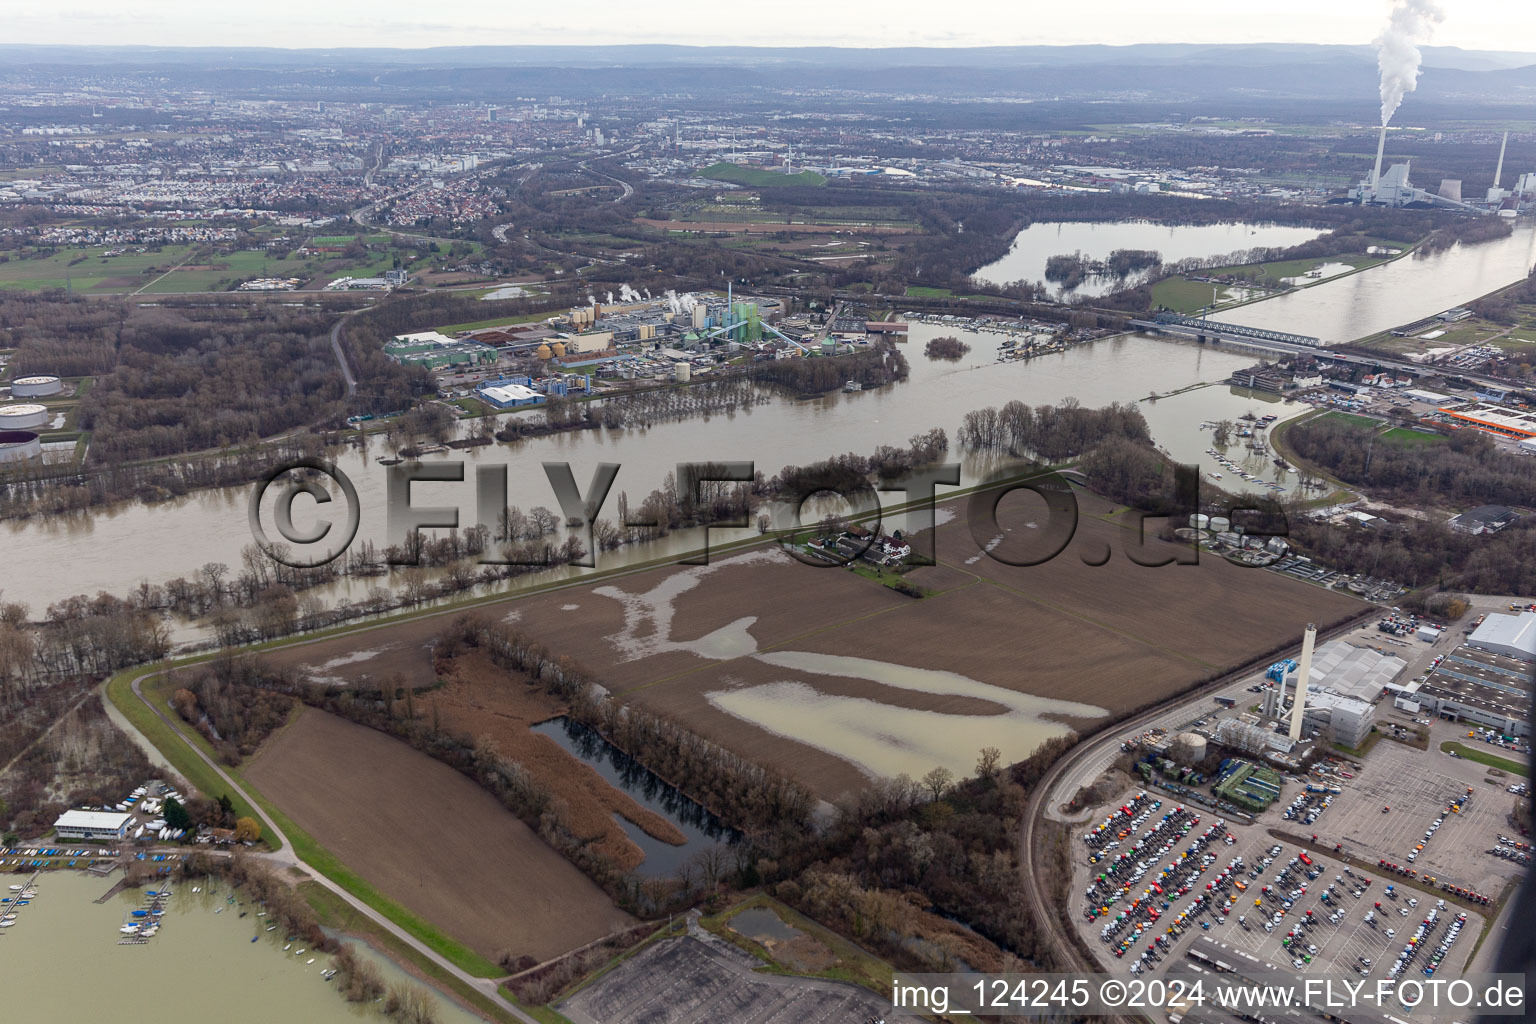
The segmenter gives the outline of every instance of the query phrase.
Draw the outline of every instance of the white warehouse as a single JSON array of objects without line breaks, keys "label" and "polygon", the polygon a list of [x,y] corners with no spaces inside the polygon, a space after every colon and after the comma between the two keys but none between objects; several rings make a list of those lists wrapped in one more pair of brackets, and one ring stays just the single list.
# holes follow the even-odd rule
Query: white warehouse
[{"label": "white warehouse", "polygon": [[58,837],[62,839],[94,840],[117,839],[125,838],[132,818],[131,814],[115,812],[68,810],[57,819],[54,826]]}]

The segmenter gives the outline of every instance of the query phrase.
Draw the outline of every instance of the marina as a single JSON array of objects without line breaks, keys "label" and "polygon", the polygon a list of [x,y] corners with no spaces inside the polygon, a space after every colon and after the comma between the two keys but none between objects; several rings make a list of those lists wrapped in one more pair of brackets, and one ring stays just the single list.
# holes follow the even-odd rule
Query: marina
[{"label": "marina", "polygon": [[[77,872],[50,872],[33,892],[44,896],[18,912],[17,925],[0,942],[0,988],[6,992],[8,1014],[18,1020],[43,1019],[55,1013],[54,1000],[59,992],[70,993],[69,1019],[123,1019],[124,994],[139,990],[147,976],[175,977],[180,998],[158,1000],[153,1019],[162,1024],[194,1024],[214,1017],[237,1024],[268,1024],[273,1020],[303,1021],[307,1024],[353,1024],[383,1020],[374,1007],[346,1002],[323,975],[331,969],[330,957],[307,950],[303,958],[283,954],[283,935],[256,931],[234,914],[214,915],[213,908],[229,906],[227,890],[194,892],[187,886],[165,887],[149,884],[146,889],[121,892],[104,904],[96,903],[104,885],[101,879]],[[362,942],[342,938],[360,958],[376,965],[387,984],[421,982]],[[155,934],[125,944],[120,929],[157,901],[164,907]],[[434,992],[439,1024],[473,1024],[481,1019]]]}]

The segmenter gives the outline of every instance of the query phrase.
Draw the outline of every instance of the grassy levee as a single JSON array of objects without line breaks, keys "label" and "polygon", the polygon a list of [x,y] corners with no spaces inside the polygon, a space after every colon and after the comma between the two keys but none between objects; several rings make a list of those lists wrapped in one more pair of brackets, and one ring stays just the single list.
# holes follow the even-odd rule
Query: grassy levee
[{"label": "grassy levee", "polygon": [[[143,701],[136,698],[132,691],[132,683],[162,670],[164,666],[150,665],[118,672],[106,685],[106,696],[124,715],[156,748],[185,780],[203,794],[213,799],[226,794],[237,817],[259,818],[252,806],[240,793],[231,791],[229,786],[188,745],[194,742],[180,731],[168,725]],[[281,840],[274,836],[263,836],[263,840],[273,849],[281,849]]]},{"label": "grassy levee", "polygon": [[[299,858],[457,966],[478,977],[498,977],[506,973],[502,968],[452,939],[421,918],[388,898],[300,828],[265,797],[236,769],[226,765],[224,769],[281,830]],[[159,702],[164,695],[164,676],[141,685],[144,701],[134,697],[131,683],[169,666],[149,666],[120,673],[107,684],[107,696],[193,786],[206,794],[228,793],[237,816],[261,817],[239,792],[232,792],[207,763],[197,756],[192,747],[214,757],[214,752],[201,735],[159,718],[146,701]],[[211,654],[172,663],[178,666],[210,660]],[[278,837],[263,835],[271,846],[282,848]]]},{"label": "grassy levee", "polygon": [[423,957],[414,949],[361,913],[332,891],[313,881],[299,883],[297,890],[315,911],[322,925],[359,937],[397,961],[408,962],[425,977],[500,1024],[518,1024],[518,1019],[485,994],[470,987],[432,961]]},{"label": "grassy levee", "polygon": [[1529,777],[1530,771],[1528,766],[1512,760],[1495,755],[1473,747],[1469,747],[1456,741],[1446,741],[1441,743],[1440,747],[1443,752],[1453,753],[1462,758],[1521,777]]}]

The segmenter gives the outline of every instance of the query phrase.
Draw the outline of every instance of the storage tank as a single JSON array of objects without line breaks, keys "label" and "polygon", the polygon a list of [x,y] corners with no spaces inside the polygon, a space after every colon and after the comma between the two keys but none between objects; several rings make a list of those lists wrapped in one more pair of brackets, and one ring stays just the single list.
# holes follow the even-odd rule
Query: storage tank
[{"label": "storage tank", "polygon": [[685,361],[674,362],[674,380],[678,382],[689,382],[691,379],[691,364]]},{"label": "storage tank", "polygon": [[22,430],[18,431],[0,431],[0,463],[17,462],[41,457],[42,451],[39,435],[30,431]]},{"label": "storage tank", "polygon": [[1173,741],[1185,747],[1190,751],[1191,763],[1196,763],[1203,759],[1206,753],[1206,740],[1204,736],[1193,732],[1186,732],[1178,734]]},{"label": "storage tank", "polygon": [[547,343],[541,343],[535,351],[536,357],[541,360],[549,360],[552,356],[552,351],[550,347]]},{"label": "storage tank", "polygon": [[40,404],[8,403],[0,405],[0,431],[10,431],[27,430],[43,426],[49,421],[48,409]]},{"label": "storage tank", "polygon": [[1209,529],[1219,532],[1231,531],[1231,523],[1229,518],[1224,516],[1211,516],[1208,523]]},{"label": "storage tank", "polygon": [[60,394],[63,389],[62,381],[59,377],[51,375],[35,375],[17,378],[11,382],[11,393],[14,398],[33,397],[44,397]]},{"label": "storage tank", "polygon": [[551,352],[554,358],[560,358],[564,356],[566,352],[566,347],[562,342],[556,341],[551,347]]},{"label": "storage tank", "polygon": [[1203,530],[1210,528],[1210,516],[1205,514],[1197,513],[1189,516],[1189,524],[1191,528]]}]

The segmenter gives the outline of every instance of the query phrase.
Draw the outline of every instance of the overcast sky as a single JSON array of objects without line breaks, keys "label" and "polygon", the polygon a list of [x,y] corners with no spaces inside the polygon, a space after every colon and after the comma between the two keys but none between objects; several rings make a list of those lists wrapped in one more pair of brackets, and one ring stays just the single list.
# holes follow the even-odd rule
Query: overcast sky
[{"label": "overcast sky", "polygon": [[[451,3],[423,3],[418,0],[268,0],[257,3],[210,3],[205,0],[158,0],[126,5],[119,0],[62,0],[59,8],[7,0],[0,7],[4,15],[4,42],[26,43],[273,46],[282,47],[388,46],[411,47],[475,44],[599,44],[646,43],[767,45],[942,46],[1164,42],[1300,42],[1366,44],[1375,39],[1385,21],[1389,0],[1288,0],[1284,3],[1235,3],[1229,0],[1096,0],[1084,5],[1041,0],[842,0],[776,0],[762,5],[700,0],[623,3],[612,0],[566,0],[556,3],[461,0]],[[1441,0],[1447,15],[1432,43],[1473,49],[1536,51],[1536,21],[1526,0]]]}]

